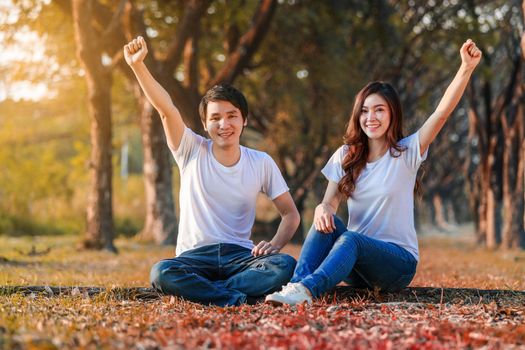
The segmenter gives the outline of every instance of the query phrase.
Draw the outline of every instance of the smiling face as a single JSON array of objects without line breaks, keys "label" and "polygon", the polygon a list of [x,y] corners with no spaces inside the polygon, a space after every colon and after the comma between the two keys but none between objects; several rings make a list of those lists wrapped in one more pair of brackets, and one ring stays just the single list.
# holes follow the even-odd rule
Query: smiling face
[{"label": "smiling face", "polygon": [[231,103],[227,101],[212,101],[208,102],[206,112],[206,119],[204,125],[205,130],[207,131],[212,141],[221,148],[237,147],[240,143],[240,137],[243,129],[247,122],[242,116],[241,111]]},{"label": "smiling face", "polygon": [[381,95],[375,93],[367,96],[362,106],[359,121],[362,129],[369,139],[376,140],[386,140],[386,134],[389,127],[390,126],[391,116],[390,108],[387,102]]}]

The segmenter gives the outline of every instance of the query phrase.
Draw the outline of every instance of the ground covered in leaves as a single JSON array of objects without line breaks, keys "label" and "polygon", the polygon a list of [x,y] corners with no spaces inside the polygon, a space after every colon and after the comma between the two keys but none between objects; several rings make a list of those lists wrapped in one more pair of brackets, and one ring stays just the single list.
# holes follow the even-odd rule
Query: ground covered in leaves
[{"label": "ground covered in leaves", "polygon": [[[144,299],[125,292],[120,287],[147,287],[149,267],[157,260],[172,255],[173,248],[160,248],[127,240],[117,241],[120,255],[99,252],[79,252],[75,250],[76,239],[72,237],[16,238],[0,237],[0,286],[4,287],[0,300],[0,349],[193,349],[197,348],[296,349],[451,349],[459,348],[525,349],[525,295],[519,291],[525,290],[525,254],[519,251],[491,252],[478,248],[467,238],[440,237],[421,238],[421,263],[411,289],[397,295],[382,295],[375,293],[352,293],[340,289],[309,306],[275,308],[265,305],[220,308],[203,306],[171,297]],[[69,286],[91,286],[106,287],[105,291],[91,296],[77,288],[67,295],[48,297],[49,293],[14,293],[5,287],[14,285]],[[498,289],[502,293],[484,294],[483,289]],[[288,247],[291,255],[297,255],[300,247]],[[419,287],[435,287],[426,294]]]},{"label": "ground covered in leaves", "polygon": [[86,299],[79,297],[54,298],[13,295],[2,299],[2,325],[0,337],[4,349],[39,348],[60,349],[64,348],[147,349],[245,348],[250,349],[324,349],[370,349],[429,348],[442,349],[482,347],[489,349],[502,349],[523,348],[525,343],[525,316],[523,308],[504,308],[495,303],[471,305],[445,303],[436,305],[423,303],[376,303],[361,299],[336,302],[319,301],[312,306],[276,308],[265,305],[222,308],[202,306],[168,297],[150,302],[108,299],[103,296]]}]

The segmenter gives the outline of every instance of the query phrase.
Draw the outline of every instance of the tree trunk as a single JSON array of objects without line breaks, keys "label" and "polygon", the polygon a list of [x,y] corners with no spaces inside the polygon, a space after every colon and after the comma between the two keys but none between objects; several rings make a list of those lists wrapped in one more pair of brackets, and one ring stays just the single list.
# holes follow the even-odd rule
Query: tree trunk
[{"label": "tree trunk", "polygon": [[91,137],[92,149],[89,169],[91,181],[87,205],[87,225],[86,236],[82,246],[89,249],[105,249],[116,252],[113,242],[114,234],[114,227],[112,209],[112,177],[111,144],[112,133],[111,120],[111,72],[102,65],[101,57],[102,51],[99,41],[91,25],[93,1],[85,0],[74,0],[72,5],[77,55],[85,70],[88,88],[89,110],[91,121]]},{"label": "tree trunk", "polygon": [[448,229],[448,225],[446,221],[444,213],[445,213],[445,209],[443,203],[441,195],[439,193],[435,193],[432,198],[432,202],[434,209],[434,222],[437,227],[442,230],[446,230]]},{"label": "tree trunk", "polygon": [[[473,84],[471,83],[469,91],[470,106],[468,110],[468,116],[469,126],[466,158],[464,168],[464,172],[467,196],[469,200],[469,206],[473,214],[473,218],[475,227],[476,240],[478,244],[485,244],[485,238],[483,220],[483,214],[485,210],[484,198],[481,194],[483,189],[482,184],[482,178],[480,168],[474,161],[474,155],[476,151],[482,148],[483,140],[480,128],[480,122],[478,112],[473,108],[473,104],[477,102],[475,97]],[[475,137],[477,140],[477,146],[473,143]]]},{"label": "tree trunk", "polygon": [[491,249],[497,248],[498,244],[498,238],[496,220],[497,211],[496,210],[496,196],[492,179],[497,175],[494,175],[494,166],[496,154],[495,146],[496,138],[494,135],[491,139],[488,149],[486,150],[487,154],[483,155],[480,169],[480,189],[481,187],[480,196],[479,219],[479,231],[478,235],[484,236],[484,241],[487,247]]},{"label": "tree trunk", "polygon": [[498,243],[496,228],[496,203],[494,190],[489,186],[486,193],[486,203],[485,220],[486,244],[487,248],[491,249],[495,249],[497,247]]},{"label": "tree trunk", "polygon": [[[521,176],[520,149],[519,126],[517,123],[522,124],[522,115],[517,116],[511,116],[507,121],[507,116],[503,116],[502,121],[504,133],[503,178],[503,211],[502,248],[506,249],[519,247],[523,229],[522,222],[523,213],[522,190],[523,192]],[[511,123],[513,118],[517,124]]]},{"label": "tree trunk", "polygon": [[171,155],[167,146],[160,117],[144,95],[139,96],[140,110],[140,122],[144,156],[144,179],[146,194],[146,218],[144,227],[139,235],[139,239],[143,240],[154,241],[159,244],[175,244],[177,235],[177,223],[172,192],[172,180]]},{"label": "tree trunk", "polygon": [[522,191],[521,202],[523,210],[523,216],[522,227],[524,228],[524,232],[522,232],[520,240],[520,247],[525,249],[525,131],[524,133],[525,126],[523,122],[521,132],[522,133],[521,138],[522,142],[521,143],[522,145],[520,165],[521,163],[521,181]]},{"label": "tree trunk", "polygon": [[[525,126],[525,122],[521,122],[521,155],[520,159],[521,171],[521,190],[522,188],[521,204],[523,208],[523,219],[521,224],[525,231]],[[520,247],[525,249],[525,232],[522,233],[520,239]]]},{"label": "tree trunk", "polygon": [[454,205],[451,201],[448,201],[445,207],[446,209],[446,218],[449,229],[452,228],[456,228],[456,227],[458,223],[456,215],[456,213]]}]

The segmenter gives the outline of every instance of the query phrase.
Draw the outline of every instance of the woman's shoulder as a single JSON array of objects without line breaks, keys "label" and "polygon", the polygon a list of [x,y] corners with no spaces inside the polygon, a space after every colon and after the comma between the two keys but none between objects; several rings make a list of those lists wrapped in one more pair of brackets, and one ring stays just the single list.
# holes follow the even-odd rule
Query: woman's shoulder
[{"label": "woman's shoulder", "polygon": [[332,155],[330,160],[335,161],[335,160],[339,161],[340,164],[348,152],[349,147],[347,144],[343,144],[336,149]]},{"label": "woman's shoulder", "polygon": [[345,144],[339,146],[334,153],[335,154],[339,154],[344,156],[348,151],[349,149],[349,145]]},{"label": "woman's shoulder", "polygon": [[416,139],[418,142],[418,137],[419,131],[417,131],[405,137],[398,141],[398,145],[406,147],[410,147],[415,141]]},{"label": "woman's shoulder", "polygon": [[398,144],[402,147],[401,151],[402,157],[405,161],[408,167],[417,171],[422,161],[426,160],[426,151],[424,155],[422,155],[420,153],[419,131],[416,132],[400,140]]}]

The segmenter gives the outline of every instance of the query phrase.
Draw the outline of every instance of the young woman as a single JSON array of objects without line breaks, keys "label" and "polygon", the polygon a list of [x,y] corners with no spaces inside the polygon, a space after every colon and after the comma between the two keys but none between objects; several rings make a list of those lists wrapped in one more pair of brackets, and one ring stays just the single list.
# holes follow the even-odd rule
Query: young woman
[{"label": "young woman", "polygon": [[[381,82],[368,83],[358,94],[344,139],[345,144],[335,152],[322,171],[329,182],[322,203],[317,206],[314,216],[314,224],[306,239],[292,279],[281,291],[268,295],[265,301],[274,305],[308,303],[343,281],[355,287],[379,288],[384,291],[395,291],[407,287],[415,275],[418,258],[418,247],[413,215],[413,195],[417,172],[421,162],[426,159],[428,147],[433,141],[458,103],[473,71],[481,59],[481,52],[469,38],[461,47],[460,54],[462,63],[456,75],[443,96],[436,110],[415,134],[402,138],[402,112],[398,95],[391,85]],[[343,198],[347,199],[349,217],[347,227],[334,215]]]}]

